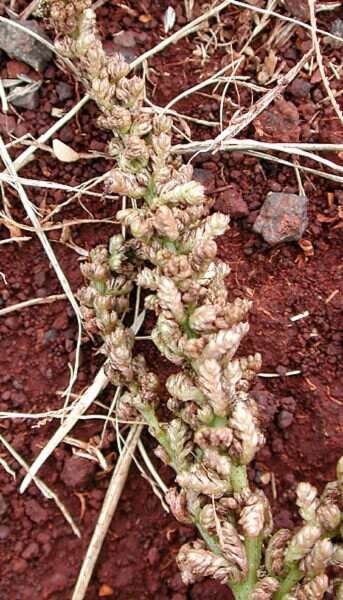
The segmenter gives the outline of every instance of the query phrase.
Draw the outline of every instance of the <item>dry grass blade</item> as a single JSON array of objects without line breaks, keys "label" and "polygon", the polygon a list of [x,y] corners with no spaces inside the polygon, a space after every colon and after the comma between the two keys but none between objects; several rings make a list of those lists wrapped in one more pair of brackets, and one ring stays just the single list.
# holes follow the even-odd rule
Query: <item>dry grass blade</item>
[{"label": "dry grass blade", "polygon": [[12,162],[15,170],[18,171],[24,166],[31,160],[33,155],[36,151],[38,146],[45,143],[60,129],[75,116],[84,105],[89,101],[90,97],[86,94],[75,106],[43,134],[38,138],[34,144],[30,146]]},{"label": "dry grass blade", "polygon": [[[36,476],[33,480],[42,493],[46,498],[54,500],[59,509],[71,527],[74,533],[77,537],[81,537],[80,531],[74,522],[69,512],[61,501],[58,497],[40,478]],[[0,441],[5,447],[8,451],[27,472],[30,468],[26,462],[9,443],[1,434],[0,436]]]},{"label": "dry grass blade", "polygon": [[125,450],[121,453],[112,476],[96,526],[85,556],[73,594],[72,600],[83,600],[105,537],[111,522],[127,478],[128,473],[133,457],[134,452],[142,430],[142,426],[140,425],[131,428],[125,443]]},{"label": "dry grass blade", "polygon": [[317,23],[315,11],[315,4],[314,0],[308,0],[310,11],[311,31],[313,44],[315,49],[318,66],[321,75],[322,81],[332,105],[342,125],[343,123],[343,114],[335,97],[332,91],[328,80],[326,75],[319,43],[317,35]]},{"label": "dry grass blade", "polygon": [[66,294],[55,294],[45,297],[35,298],[25,301],[12,305],[6,307],[0,310],[0,317],[8,314],[14,311],[22,310],[22,309],[27,307],[45,304],[51,303],[60,300],[66,299]]},{"label": "dry grass blade", "polygon": [[236,136],[246,127],[262,112],[269,106],[271,102],[277,98],[293,80],[298,74],[309,59],[313,53],[313,49],[311,48],[292,69],[280,78],[276,86],[267,92],[263,97],[258,100],[248,112],[242,115],[238,115],[233,117],[229,126],[213,140],[213,146],[220,146],[224,141]]},{"label": "dry grass blade", "polygon": [[75,425],[82,414],[84,414],[94,401],[99,394],[106,386],[108,382],[108,380],[102,367],[97,374],[92,384],[81,396],[75,404],[66,418],[37,457],[29,469],[28,473],[21,484],[20,491],[24,492],[31,480],[36,474],[44,463],[54,450],[62,441]]}]

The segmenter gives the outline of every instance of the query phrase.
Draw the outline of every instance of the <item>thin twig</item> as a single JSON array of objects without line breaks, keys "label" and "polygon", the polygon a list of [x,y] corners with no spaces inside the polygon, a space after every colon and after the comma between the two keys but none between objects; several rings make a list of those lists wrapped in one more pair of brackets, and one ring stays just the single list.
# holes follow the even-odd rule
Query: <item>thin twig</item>
[{"label": "thin twig", "polygon": [[0,310],[0,317],[8,314],[14,311],[22,310],[23,309],[32,306],[44,304],[48,304],[56,301],[63,300],[67,298],[66,294],[56,294],[44,297],[35,298],[25,301],[12,305],[6,307]]},{"label": "thin twig", "polygon": [[44,463],[75,425],[82,414],[84,414],[94,401],[102,390],[106,387],[108,380],[102,367],[97,374],[91,386],[82,394],[69,413],[65,420],[50,439],[47,444],[38,455],[31,466],[20,487],[20,492],[23,493],[29,485],[31,480],[36,474]]},{"label": "thin twig", "polygon": [[110,482],[98,520],[91,540],[88,546],[85,558],[73,593],[72,600],[83,600],[104,540],[123,490],[136,446],[142,431],[142,426],[133,426],[126,440],[126,451],[121,454],[118,460]]}]

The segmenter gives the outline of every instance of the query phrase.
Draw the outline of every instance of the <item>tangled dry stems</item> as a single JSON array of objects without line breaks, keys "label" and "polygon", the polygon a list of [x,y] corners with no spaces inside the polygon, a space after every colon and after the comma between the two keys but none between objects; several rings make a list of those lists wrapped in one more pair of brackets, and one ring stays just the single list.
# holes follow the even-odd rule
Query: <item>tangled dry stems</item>
[{"label": "tangled dry stems", "polygon": [[[229,586],[238,600],[319,600],[335,585],[337,600],[343,599],[343,587],[339,581],[330,581],[326,570],[331,564],[342,566],[343,548],[339,541],[343,504],[343,458],[338,463],[336,481],[329,483],[320,498],[312,485],[304,483],[297,487],[297,503],[303,524],[294,532],[284,529],[273,534],[273,523],[269,501],[262,490],[252,488],[247,477],[247,466],[264,443],[256,404],[249,393],[251,382],[261,365],[261,355],[234,358],[240,342],[249,329],[247,317],[251,302],[242,298],[229,303],[225,280],[230,270],[227,264],[218,259],[215,238],[224,233],[230,221],[226,215],[210,212],[213,203],[205,194],[203,187],[192,178],[192,168],[173,158],[171,151],[171,117],[153,114],[143,108],[144,80],[136,75],[129,76],[130,67],[119,53],[108,57],[102,46],[89,0],[50,0],[45,5],[58,34],[58,50],[75,64],[90,97],[95,100],[101,111],[99,125],[113,131],[109,149],[116,162],[107,180],[110,192],[131,198],[131,207],[118,212],[117,218],[132,235],[127,241],[118,233],[111,238],[109,245],[95,248],[81,270],[89,283],[79,294],[84,325],[91,334],[100,336],[109,380],[124,389],[118,409],[119,417],[127,421],[142,415],[158,444],[156,455],[176,471],[176,485],[167,492],[166,499],[175,517],[181,522],[196,524],[200,538],[180,548],[177,560],[185,583],[193,583],[205,577],[212,577]],[[170,396],[167,404],[171,417],[167,424],[160,422],[158,413],[159,383],[157,376],[149,371],[143,356],[135,353],[133,332],[125,324],[125,317],[130,308],[130,294],[137,285],[149,291],[144,305],[157,315],[151,338],[161,353],[178,368],[165,384]]]}]

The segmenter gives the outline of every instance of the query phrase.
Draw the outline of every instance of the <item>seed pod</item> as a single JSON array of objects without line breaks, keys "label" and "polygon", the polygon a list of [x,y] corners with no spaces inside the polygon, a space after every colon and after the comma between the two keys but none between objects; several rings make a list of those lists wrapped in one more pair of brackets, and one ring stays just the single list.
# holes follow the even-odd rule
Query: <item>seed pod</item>
[{"label": "seed pod", "polygon": [[262,532],[266,523],[265,517],[266,509],[266,503],[267,501],[262,492],[261,494],[255,493],[251,493],[243,509],[241,510],[239,522],[245,534],[249,537],[255,538],[259,536]]},{"label": "seed pod", "polygon": [[312,521],[315,517],[316,510],[318,506],[319,502],[317,495],[317,489],[309,483],[302,482],[298,484],[296,491],[297,495],[296,503],[299,508],[299,512],[302,517],[305,521]]},{"label": "seed pod", "polygon": [[297,588],[296,599],[299,600],[322,600],[326,591],[327,591],[329,587],[329,583],[327,575],[323,574],[319,575],[304,585],[302,585]]},{"label": "seed pod", "polygon": [[340,510],[337,504],[326,503],[321,504],[317,510],[316,515],[317,519],[322,526],[324,530],[328,531],[336,529],[339,525],[342,519],[342,515]]},{"label": "seed pod", "polygon": [[186,585],[194,583],[205,577],[211,577],[218,580],[222,583],[228,583],[231,570],[229,565],[225,559],[205,549],[205,543],[198,541],[181,546],[177,558],[177,563],[181,572],[181,576],[183,581]]},{"label": "seed pod", "polygon": [[287,545],[292,536],[290,530],[286,529],[280,529],[273,535],[269,542],[265,552],[265,564],[269,574],[278,576],[282,574],[284,567],[284,558]]},{"label": "seed pod", "polygon": [[247,576],[248,570],[248,564],[247,557],[244,545],[239,536],[237,531],[233,525],[226,521],[220,527],[218,533],[220,547],[222,551],[223,556],[232,567],[237,567],[237,573],[234,579],[241,580]]},{"label": "seed pod", "polygon": [[271,600],[273,596],[274,592],[278,590],[280,584],[277,580],[271,577],[265,577],[257,583],[254,588],[251,595],[251,600]]},{"label": "seed pod", "polygon": [[254,416],[251,411],[251,409],[247,403],[239,399],[233,407],[232,416],[229,422],[230,426],[233,430],[234,436],[237,440],[239,444],[239,449],[238,451],[242,464],[248,464],[253,458],[258,449],[264,444],[264,437],[259,429]]},{"label": "seed pod", "polygon": [[178,491],[177,488],[171,488],[165,493],[165,498],[170,508],[172,513],[176,519],[180,522],[184,524],[189,524],[192,522],[190,517],[188,513],[187,504],[186,492],[184,490]]},{"label": "seed pod", "polygon": [[288,563],[302,559],[305,556],[310,552],[316,542],[317,542],[321,535],[321,528],[316,525],[309,524],[303,526],[292,538],[287,549],[285,557],[285,561]]},{"label": "seed pod", "polygon": [[317,540],[310,553],[302,560],[300,564],[300,568],[307,574],[305,575],[312,577],[320,574],[325,571],[326,567],[330,560],[332,556],[334,551],[334,547],[331,541],[327,539]]},{"label": "seed pod", "polygon": [[190,470],[178,474],[176,480],[179,485],[187,490],[193,491],[200,494],[204,494],[209,496],[213,495],[215,499],[220,497],[230,489],[229,481],[220,479],[219,476],[214,473],[204,469],[204,467],[196,465]]}]

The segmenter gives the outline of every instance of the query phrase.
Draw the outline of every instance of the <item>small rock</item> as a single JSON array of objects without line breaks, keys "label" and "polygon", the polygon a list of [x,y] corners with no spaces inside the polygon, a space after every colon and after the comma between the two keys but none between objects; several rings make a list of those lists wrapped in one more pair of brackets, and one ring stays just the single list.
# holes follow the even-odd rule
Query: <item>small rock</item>
[{"label": "small rock", "polygon": [[284,4],[286,8],[292,15],[301,20],[309,20],[310,14],[309,5],[307,0],[284,0]]},{"label": "small rock", "polygon": [[214,206],[215,210],[216,210],[225,214],[228,214],[234,218],[241,218],[247,216],[249,213],[248,205],[244,200],[241,193],[240,189],[235,185],[231,185],[228,189],[221,193],[217,199]]},{"label": "small rock", "polygon": [[2,494],[0,494],[0,516],[4,515],[6,512],[8,507],[7,503],[4,498]]},{"label": "small rock", "polygon": [[200,168],[195,168],[193,174],[194,180],[195,180],[202,184],[206,189],[208,193],[212,193],[211,192],[214,188],[215,181],[215,177],[213,173],[210,171],[206,169]]},{"label": "small rock", "polygon": [[[42,71],[48,64],[52,57],[52,52],[40,41],[21,30],[13,26],[9,23],[0,23],[0,48],[6,52],[12,58],[17,59],[29,65],[37,71]],[[42,28],[34,21],[20,21],[21,25],[38,34],[45,39],[49,39]]]},{"label": "small rock", "polygon": [[44,600],[50,598],[58,592],[63,592],[66,588],[68,584],[67,573],[62,573],[56,572],[51,574],[45,582],[43,586],[43,591],[40,597]]},{"label": "small rock", "polygon": [[281,410],[277,417],[277,423],[280,429],[286,429],[291,426],[292,422],[293,422],[294,418],[293,414],[286,410]]},{"label": "small rock", "polygon": [[277,193],[271,192],[267,196],[259,214],[253,226],[254,231],[261,234],[265,241],[271,245],[283,242],[296,241],[300,240],[308,224],[307,211],[308,200],[306,196],[301,196],[294,194]]},{"label": "small rock", "polygon": [[35,523],[41,524],[46,522],[48,518],[48,514],[46,510],[36,500],[32,499],[25,502],[25,512],[28,517]]},{"label": "small rock", "polygon": [[[343,20],[339,18],[338,18],[333,21],[333,22],[331,26],[330,31],[333,35],[343,38],[343,24]],[[330,40],[330,45],[335,48],[339,48],[343,47],[343,39],[342,40],[342,41],[329,38]]]},{"label": "small rock", "polygon": [[154,565],[155,564],[159,561],[160,557],[160,554],[157,548],[155,547],[153,547],[149,549],[147,556],[148,561],[150,565]]},{"label": "small rock", "polygon": [[26,93],[22,95],[18,95],[11,100],[10,99],[11,104],[12,104],[18,108],[22,108],[26,110],[34,110],[39,106],[40,100],[39,94],[37,90]]},{"label": "small rock", "polygon": [[103,597],[108,597],[112,596],[114,592],[112,588],[108,585],[103,583],[99,589],[98,596],[102,598]]},{"label": "small rock", "polygon": [[72,488],[80,488],[89,484],[93,477],[96,469],[96,466],[94,462],[77,456],[71,456],[66,459],[61,475],[61,478],[67,487]]},{"label": "small rock", "polygon": [[39,547],[37,543],[33,542],[32,541],[25,549],[22,554],[22,558],[26,560],[30,560],[33,558],[37,557],[39,554]]},{"label": "small rock", "polygon": [[10,534],[10,529],[9,527],[4,525],[0,525],[0,541],[2,541],[8,538]]},{"label": "small rock", "polygon": [[254,125],[256,133],[261,140],[271,142],[298,142],[300,137],[299,113],[295,105],[291,102],[280,99],[274,103],[271,107],[263,111],[254,121]]},{"label": "small rock", "polygon": [[22,62],[15,60],[9,60],[6,65],[6,69],[9,78],[17,79],[18,75],[27,75],[30,71],[30,67]]},{"label": "small rock", "polygon": [[73,89],[71,85],[67,83],[62,82],[58,82],[56,86],[56,90],[58,97],[60,101],[65,101],[73,97]]},{"label": "small rock", "polygon": [[289,88],[290,93],[295,97],[298,98],[303,98],[309,95],[311,88],[312,87],[310,83],[304,79],[300,78],[296,78],[292,83],[290,87]]},{"label": "small rock", "polygon": [[292,516],[290,512],[284,509],[282,509],[277,512],[276,517],[276,524],[278,528],[288,528],[292,529],[294,527],[294,523],[292,519]]},{"label": "small rock", "polygon": [[28,566],[28,564],[26,560],[19,558],[13,561],[11,565],[12,569],[14,572],[19,574],[24,573]]}]

